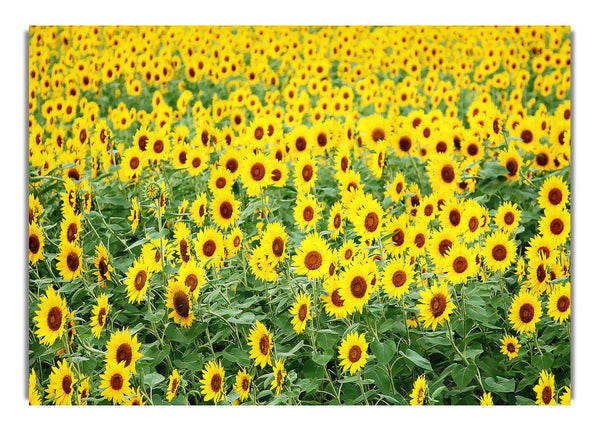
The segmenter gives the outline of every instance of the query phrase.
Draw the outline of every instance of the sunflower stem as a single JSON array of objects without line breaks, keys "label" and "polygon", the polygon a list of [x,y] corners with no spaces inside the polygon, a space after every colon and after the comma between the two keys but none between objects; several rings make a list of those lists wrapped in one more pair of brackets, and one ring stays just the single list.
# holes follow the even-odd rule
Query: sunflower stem
[{"label": "sunflower stem", "polygon": [[361,371],[359,370],[358,372],[359,384],[365,403],[365,405],[369,405],[368,399],[364,390],[364,384],[363,384]]},{"label": "sunflower stem", "polygon": [[409,346],[411,345],[411,341],[407,317],[405,299],[405,295],[403,292],[402,297],[402,307],[404,322],[406,329],[407,337],[407,341]]}]

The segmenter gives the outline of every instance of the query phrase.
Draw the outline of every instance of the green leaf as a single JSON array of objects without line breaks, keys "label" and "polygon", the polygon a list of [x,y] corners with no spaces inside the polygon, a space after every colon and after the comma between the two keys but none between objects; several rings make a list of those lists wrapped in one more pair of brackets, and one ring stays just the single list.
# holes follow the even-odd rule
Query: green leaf
[{"label": "green leaf", "polygon": [[463,389],[472,381],[475,376],[477,371],[477,367],[473,364],[470,364],[466,367],[459,366],[454,368],[451,374],[453,379],[456,384],[458,388]]},{"label": "green leaf", "polygon": [[500,393],[514,392],[515,387],[515,383],[514,379],[508,379],[501,377],[487,377],[484,381],[486,385],[490,390],[492,392],[502,392]]},{"label": "green leaf", "polygon": [[507,168],[499,163],[494,162],[492,163],[486,163],[482,169],[478,173],[481,177],[486,178],[496,178],[499,176],[507,174],[509,172]]},{"label": "green leaf", "polygon": [[288,351],[284,351],[280,348],[277,349],[278,355],[284,357],[290,357],[304,345],[304,341],[300,340],[297,344]]},{"label": "green leaf", "polygon": [[396,344],[392,340],[388,340],[383,343],[375,340],[371,344],[370,346],[379,364],[384,365],[388,363],[393,357],[396,351]]},{"label": "green leaf", "polygon": [[327,365],[327,364],[331,359],[333,355],[329,354],[313,354],[312,356],[312,360],[316,363],[320,365]]},{"label": "green leaf", "polygon": [[154,387],[166,379],[163,375],[156,373],[150,373],[144,375],[144,383],[150,387]]},{"label": "green leaf", "polygon": [[398,350],[398,353],[419,367],[429,371],[433,371],[430,362],[425,358],[416,352],[410,349],[406,349],[406,351]]}]

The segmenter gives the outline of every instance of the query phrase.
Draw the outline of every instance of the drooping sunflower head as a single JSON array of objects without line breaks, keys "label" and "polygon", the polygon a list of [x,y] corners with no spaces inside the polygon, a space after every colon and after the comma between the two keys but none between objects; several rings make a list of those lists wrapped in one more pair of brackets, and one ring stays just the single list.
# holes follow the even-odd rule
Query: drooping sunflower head
[{"label": "drooping sunflower head", "polygon": [[170,376],[169,377],[169,384],[167,390],[167,401],[172,401],[172,400],[176,395],[181,385],[181,379],[180,377],[177,369],[174,369]]}]

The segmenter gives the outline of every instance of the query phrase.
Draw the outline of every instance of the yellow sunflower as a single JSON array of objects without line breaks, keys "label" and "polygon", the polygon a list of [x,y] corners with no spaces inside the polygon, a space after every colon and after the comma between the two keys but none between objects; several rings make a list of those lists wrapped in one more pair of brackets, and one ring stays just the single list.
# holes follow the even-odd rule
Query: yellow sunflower
[{"label": "yellow sunflower", "polygon": [[445,275],[448,281],[455,284],[467,281],[469,277],[476,276],[478,268],[473,248],[467,247],[463,242],[456,242],[449,250],[443,268],[446,274]]},{"label": "yellow sunflower", "polygon": [[426,395],[428,391],[428,387],[427,382],[424,375],[422,375],[414,382],[412,391],[410,396],[411,398],[410,405],[423,405],[425,400]]},{"label": "yellow sunflower", "polygon": [[545,370],[542,370],[537,384],[533,389],[536,396],[536,404],[541,405],[557,405],[556,399],[555,384],[555,378],[553,374]]},{"label": "yellow sunflower", "polygon": [[140,212],[137,200],[137,196],[132,199],[132,206],[130,210],[130,214],[128,218],[131,222],[131,228],[132,232],[135,232],[139,224],[140,218]]},{"label": "yellow sunflower", "polygon": [[299,193],[307,194],[315,185],[317,177],[317,163],[308,155],[302,155],[294,164],[294,184]]},{"label": "yellow sunflower", "polygon": [[492,406],[493,404],[492,394],[489,392],[484,392],[480,400],[480,405],[485,406]]},{"label": "yellow sunflower", "polygon": [[541,303],[535,295],[526,290],[522,289],[513,299],[509,312],[509,320],[514,330],[520,334],[524,332],[536,332],[535,324],[541,319],[542,313],[542,308]]},{"label": "yellow sunflower", "polygon": [[61,223],[61,228],[60,243],[67,243],[77,244],[79,240],[81,233],[81,221],[82,215],[73,213],[67,213],[63,219]]},{"label": "yellow sunflower", "polygon": [[56,340],[61,338],[65,330],[66,322],[68,311],[66,300],[57,293],[51,285],[46,290],[45,295],[40,298],[39,308],[34,318],[37,327],[36,334],[40,339],[41,344],[52,346]]},{"label": "yellow sunflower", "polygon": [[190,261],[181,265],[179,269],[179,278],[184,285],[189,289],[188,293],[194,300],[198,300],[201,288],[205,284],[206,280],[205,272],[201,265],[196,260],[190,260]]},{"label": "yellow sunflower", "polygon": [[420,317],[425,327],[431,327],[434,331],[437,325],[444,326],[445,321],[449,321],[455,306],[451,301],[451,297],[448,291],[446,284],[439,284],[435,281],[434,284],[431,288],[420,291],[421,297],[417,306],[420,310]]},{"label": "yellow sunflower", "polygon": [[34,266],[40,260],[44,259],[43,252],[45,243],[44,238],[44,234],[42,229],[36,222],[32,222],[29,226],[29,263]]},{"label": "yellow sunflower", "polygon": [[331,239],[335,239],[343,232],[344,226],[344,221],[345,217],[342,204],[341,202],[335,202],[331,207],[329,215],[328,225],[327,229],[332,232],[329,235]]},{"label": "yellow sunflower", "polygon": [[135,366],[138,359],[142,358],[142,354],[139,351],[141,343],[137,341],[137,334],[132,334],[130,330],[127,328],[122,330],[118,330],[112,334],[110,338],[107,342],[107,352],[105,358],[106,366],[117,363],[122,363],[127,371],[136,374],[136,370]]},{"label": "yellow sunflower", "polygon": [[130,396],[124,401],[123,405],[138,406],[146,405],[145,404],[144,397],[140,392],[140,388],[138,387],[134,392],[132,388],[132,390]]},{"label": "yellow sunflower", "polygon": [[263,368],[267,364],[271,365],[271,351],[273,348],[272,336],[266,327],[262,323],[257,320],[251,329],[248,338],[248,345],[251,346],[250,357],[251,359],[255,359],[254,365]]},{"label": "yellow sunflower", "polygon": [[501,151],[498,155],[498,162],[505,167],[509,171],[505,176],[509,182],[512,181],[518,180],[520,170],[523,164],[523,160],[518,151],[512,144],[505,150]]},{"label": "yellow sunflower", "polygon": [[268,260],[278,263],[283,262],[288,256],[286,251],[288,239],[288,236],[283,225],[278,222],[267,224],[262,234],[261,245],[263,247],[263,251]]},{"label": "yellow sunflower", "polygon": [[201,194],[196,196],[196,198],[192,204],[191,209],[190,207],[191,216],[194,221],[198,227],[202,226],[205,220],[207,212],[207,197],[205,192]]},{"label": "yellow sunflower", "polygon": [[173,278],[168,281],[167,289],[166,304],[167,308],[172,309],[168,316],[173,318],[175,322],[180,324],[183,328],[189,328],[194,320],[194,315],[192,309],[192,304],[190,298],[189,287],[180,279],[177,280]]},{"label": "yellow sunflower", "polygon": [[103,243],[96,246],[96,257],[94,263],[96,270],[95,274],[101,286],[105,287],[107,281],[111,280],[111,273],[113,269],[110,263],[108,253]]},{"label": "yellow sunflower", "polygon": [[174,369],[170,376],[169,377],[169,383],[167,391],[167,401],[172,401],[172,400],[176,395],[179,389],[181,384],[181,380],[177,369]]},{"label": "yellow sunflower", "polygon": [[516,253],[517,247],[514,240],[509,239],[509,232],[495,231],[486,238],[482,251],[485,265],[489,271],[499,271],[503,272],[515,261],[517,256]]},{"label": "yellow sunflower", "polygon": [[339,348],[339,353],[338,358],[341,359],[340,365],[343,367],[343,371],[349,370],[351,375],[353,375],[362,368],[364,367],[369,356],[367,352],[369,345],[366,341],[365,334],[359,334],[356,332],[349,332]]},{"label": "yellow sunflower", "polygon": [[519,348],[522,346],[518,342],[517,338],[513,336],[505,335],[500,341],[502,344],[500,349],[501,353],[505,354],[508,358],[510,360],[514,359],[518,354]]},{"label": "yellow sunflower", "polygon": [[259,197],[261,190],[271,184],[272,160],[266,155],[260,152],[256,153],[251,152],[246,154],[246,157],[243,159],[240,167],[242,184],[246,187],[248,196],[251,197]]},{"label": "yellow sunflower", "polygon": [[310,279],[320,278],[327,274],[330,265],[333,259],[332,253],[325,239],[313,231],[303,240],[300,247],[292,258],[297,273],[301,275],[305,275]]},{"label": "yellow sunflower", "polygon": [[214,196],[220,193],[231,192],[235,179],[234,175],[224,166],[218,166],[210,170],[210,176],[208,182],[208,187],[210,191]]},{"label": "yellow sunflower", "polygon": [[399,216],[394,216],[387,219],[384,228],[385,235],[389,235],[393,233],[392,237],[386,241],[384,249],[389,256],[396,257],[401,256],[404,251],[409,245],[408,238],[408,234],[410,223],[408,214],[404,213]]},{"label": "yellow sunflower", "polygon": [[310,195],[299,194],[296,201],[296,205],[294,209],[294,215],[295,223],[301,231],[307,232],[312,229],[316,229],[316,225],[320,218],[320,208],[317,201],[314,196]]},{"label": "yellow sunflower", "polygon": [[60,251],[57,257],[57,262],[56,266],[60,274],[66,281],[70,281],[81,275],[82,265],[82,248],[76,245],[68,242],[60,243]]},{"label": "yellow sunflower", "polygon": [[406,181],[404,176],[401,172],[397,172],[394,178],[391,182],[386,185],[386,190],[383,196],[390,197],[393,203],[397,203],[401,201],[405,194],[406,190]]},{"label": "yellow sunflower", "polygon": [[296,296],[296,301],[288,311],[294,316],[291,322],[295,331],[299,334],[299,333],[303,332],[305,328],[308,321],[312,319],[311,312],[311,296],[304,293],[301,293]]},{"label": "yellow sunflower", "polygon": [[239,226],[236,226],[230,233],[226,239],[226,243],[225,247],[227,250],[227,256],[230,257],[237,255],[242,247],[243,243],[244,236],[243,232]]},{"label": "yellow sunflower", "polygon": [[233,386],[239,397],[239,401],[242,402],[247,399],[249,394],[252,377],[247,373],[246,368],[237,372],[236,379],[234,386]]},{"label": "yellow sunflower", "polygon": [[360,208],[356,214],[350,214],[351,220],[353,223],[355,232],[363,241],[367,240],[372,241],[380,237],[383,226],[383,219],[384,213],[380,203],[376,199],[369,195],[364,199],[360,199]]},{"label": "yellow sunflower", "polygon": [[204,401],[214,400],[215,406],[220,400],[224,398],[225,387],[224,380],[224,371],[220,359],[218,363],[216,361],[211,361],[204,367],[201,381],[202,387],[202,394],[204,394]]},{"label": "yellow sunflower", "polygon": [[53,366],[49,378],[49,383],[48,387],[45,391],[47,392],[46,399],[52,399],[53,404],[58,405],[72,405],[72,399],[74,391],[74,386],[76,379],[72,369],[72,365],[67,363],[66,359],[64,359],[55,366]]},{"label": "yellow sunflower", "polygon": [[225,253],[224,247],[225,245],[225,240],[221,231],[214,227],[206,227],[199,231],[194,246],[199,262],[205,264],[209,268],[213,267],[217,269],[222,266]]},{"label": "yellow sunflower", "polygon": [[454,160],[454,156],[450,153],[438,153],[430,158],[427,167],[427,171],[433,191],[443,194],[450,194],[455,190],[456,185],[460,178],[459,164]]},{"label": "yellow sunflower", "polygon": [[276,394],[279,395],[281,393],[285,379],[286,374],[287,374],[284,368],[285,359],[277,359],[273,367],[273,373],[274,379],[271,383],[271,390],[275,389]]},{"label": "yellow sunflower", "polygon": [[149,280],[152,274],[147,265],[143,260],[138,259],[134,261],[133,265],[128,269],[127,278],[125,282],[127,297],[129,303],[137,302],[138,303],[142,301],[147,292],[149,284]]},{"label": "yellow sunflower", "polygon": [[101,380],[100,389],[104,389],[101,394],[105,398],[115,404],[122,404],[125,400],[125,398],[133,394],[130,384],[130,372],[122,361],[118,363],[111,363],[107,364],[105,373],[100,376]]},{"label": "yellow sunflower", "polygon": [[556,245],[562,245],[570,238],[571,220],[571,216],[568,210],[555,207],[545,209],[545,214],[539,222],[539,231],[542,236],[546,236],[554,241]]},{"label": "yellow sunflower", "polygon": [[566,386],[568,387],[565,387],[565,391],[563,393],[559,398],[560,398],[560,404],[563,405],[570,405],[571,403],[571,390],[570,386]]},{"label": "yellow sunflower", "polygon": [[91,328],[92,332],[96,338],[100,338],[101,331],[105,327],[106,323],[107,316],[110,310],[110,307],[108,303],[108,299],[107,294],[103,293],[97,298],[97,305],[94,305],[92,309]]},{"label": "yellow sunflower", "polygon": [[361,260],[357,260],[350,265],[339,277],[339,284],[340,288],[339,293],[348,311],[351,312],[356,309],[360,313],[362,313],[363,307],[369,300],[371,295],[375,289],[374,282],[375,274],[371,272],[371,268]]},{"label": "yellow sunflower", "polygon": [[431,231],[429,239],[427,243],[427,251],[434,265],[438,267],[443,267],[447,259],[448,253],[451,247],[459,241],[458,236],[453,231],[445,229]]},{"label": "yellow sunflower", "polygon": [[323,302],[325,312],[329,315],[339,319],[346,317],[348,313],[348,309],[344,304],[344,300],[340,297],[339,279],[337,276],[333,276],[326,279],[323,284],[323,288],[327,291],[328,294],[320,297]]},{"label": "yellow sunflower", "polygon": [[41,405],[42,402],[40,394],[37,387],[37,378],[36,373],[33,367],[29,376],[28,393],[29,405]]},{"label": "yellow sunflower", "polygon": [[409,285],[414,281],[415,272],[412,265],[408,265],[401,259],[393,259],[388,262],[384,269],[383,276],[383,290],[391,297],[399,299],[405,294],[409,293]]},{"label": "yellow sunflower", "polygon": [[569,318],[571,313],[571,304],[570,281],[554,288],[548,296],[547,311],[548,315],[556,322],[563,323],[563,321]]},{"label": "yellow sunflower", "polygon": [[222,230],[226,230],[235,223],[239,216],[239,210],[240,202],[236,200],[233,193],[224,191],[215,195],[211,203],[211,212],[212,218],[216,225],[220,227]]},{"label": "yellow sunflower", "polygon": [[521,212],[518,208],[516,204],[506,201],[501,204],[498,208],[494,220],[495,224],[501,229],[506,232],[512,232],[518,227],[521,216]]}]

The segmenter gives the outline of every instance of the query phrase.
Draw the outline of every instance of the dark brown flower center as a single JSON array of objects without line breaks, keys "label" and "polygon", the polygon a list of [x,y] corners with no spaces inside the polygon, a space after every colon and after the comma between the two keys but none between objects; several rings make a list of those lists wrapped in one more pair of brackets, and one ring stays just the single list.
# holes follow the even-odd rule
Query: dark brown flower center
[{"label": "dark brown flower center", "polygon": [[188,262],[190,260],[190,256],[188,252],[188,244],[186,239],[185,238],[180,240],[179,245],[179,249],[181,258],[184,262]]},{"label": "dark brown flower center", "polygon": [[249,387],[249,382],[248,378],[244,377],[243,376],[241,383],[242,390],[245,392],[248,391]]},{"label": "dark brown flower center", "polygon": [[231,203],[227,201],[225,201],[221,203],[219,210],[221,216],[225,219],[230,219],[233,213],[233,207]]},{"label": "dark brown flower center", "polygon": [[506,247],[502,244],[498,244],[493,247],[491,254],[494,259],[495,260],[499,262],[505,260],[507,256],[507,251]]},{"label": "dark brown flower center", "polygon": [[373,232],[377,229],[379,222],[378,215],[374,212],[369,212],[365,218],[364,225],[365,229],[369,232]]},{"label": "dark brown flower center", "polygon": [[264,134],[264,130],[262,126],[260,126],[256,128],[254,132],[254,136],[256,140],[260,140],[263,138]]},{"label": "dark brown flower center", "polygon": [[529,303],[526,303],[521,306],[519,311],[519,315],[521,322],[526,323],[528,323],[532,321],[534,317],[534,309],[533,305]]},{"label": "dark brown flower center", "polygon": [[334,217],[333,224],[335,229],[339,229],[341,225],[341,217],[339,213],[336,213]]},{"label": "dark brown flower center", "polygon": [[404,285],[407,279],[407,277],[406,273],[402,270],[398,270],[393,274],[392,278],[392,282],[395,287],[400,287]]},{"label": "dark brown flower center", "polygon": [[508,343],[506,346],[507,351],[510,353],[514,353],[516,350],[516,348],[514,344],[512,343]]},{"label": "dark brown flower center", "polygon": [[451,224],[455,227],[459,225],[461,220],[461,215],[460,211],[456,209],[452,209],[449,213],[449,220]]},{"label": "dark brown flower center", "polygon": [[62,380],[62,388],[63,392],[67,395],[71,395],[70,394],[72,390],[72,379],[70,375],[65,375]]},{"label": "dark brown flower center", "polygon": [[339,288],[338,288],[334,290],[331,295],[331,300],[333,304],[337,307],[343,307],[344,303],[344,301],[340,296],[339,292]]},{"label": "dark brown flower center", "polygon": [[132,157],[129,164],[131,169],[133,170],[137,169],[140,164],[140,161],[138,157]]},{"label": "dark brown flower center", "polygon": [[57,331],[62,325],[62,312],[59,307],[54,307],[49,310],[47,317],[47,322],[48,328],[52,331]]},{"label": "dark brown flower center", "polygon": [[99,260],[98,265],[98,270],[101,277],[102,278],[106,278],[105,276],[108,271],[108,267],[107,262],[106,262],[104,257],[103,257]]},{"label": "dark brown flower center", "polygon": [[468,267],[468,263],[467,259],[463,256],[459,256],[453,260],[453,268],[456,273],[460,274],[466,271]]},{"label": "dark brown flower center", "polygon": [[543,388],[542,395],[542,400],[545,405],[549,405],[552,400],[552,389],[550,386],[546,386]]},{"label": "dark brown flower center", "polygon": [[275,182],[279,181],[280,180],[282,176],[282,172],[278,169],[276,168],[272,170],[271,175],[271,179]]},{"label": "dark brown flower center", "polygon": [[273,241],[272,246],[272,250],[275,255],[275,256],[280,257],[282,256],[284,249],[284,242],[282,238],[280,237],[276,237]]},{"label": "dark brown flower center", "polygon": [[454,181],[455,177],[454,168],[450,165],[446,165],[442,168],[441,172],[441,176],[443,181],[448,184]]},{"label": "dark brown flower center", "polygon": [[550,160],[546,154],[543,153],[541,154],[536,155],[536,161],[539,166],[546,166]]},{"label": "dark brown flower center", "polygon": [[39,251],[40,247],[40,241],[36,234],[33,234],[29,236],[29,250],[34,254],[35,254]]},{"label": "dark brown flower center", "polygon": [[163,139],[159,139],[154,142],[153,147],[154,152],[158,154],[162,152],[164,148],[164,142],[161,140]]},{"label": "dark brown flower center", "polygon": [[355,276],[352,280],[350,284],[350,289],[353,296],[358,299],[362,299],[365,295],[367,290],[367,283],[363,276]]},{"label": "dark brown flower center", "polygon": [[343,156],[340,162],[340,167],[343,172],[346,172],[347,169],[349,164],[348,158],[345,156]]},{"label": "dark brown flower center", "polygon": [[509,172],[509,176],[515,176],[518,170],[518,162],[513,158],[509,158],[505,166]]},{"label": "dark brown flower center", "polygon": [[316,270],[320,268],[322,264],[322,258],[321,254],[317,251],[312,250],[305,257],[304,261],[305,267],[309,270]]},{"label": "dark brown flower center", "polygon": [[452,246],[453,244],[450,240],[446,239],[444,239],[439,243],[438,248],[438,250],[441,256],[444,256]]},{"label": "dark brown flower center", "polygon": [[312,207],[310,206],[308,206],[304,208],[303,213],[303,217],[306,222],[310,222],[313,219],[314,215],[314,211]]},{"label": "dark brown flower center", "polygon": [[298,320],[303,323],[306,318],[308,310],[307,305],[303,303],[299,308],[297,314]]},{"label": "dark brown flower center", "polygon": [[362,352],[361,348],[357,345],[353,345],[349,350],[348,355],[348,360],[353,363],[357,362],[361,358]]},{"label": "dark brown flower center", "polygon": [[444,312],[446,308],[446,303],[447,303],[445,295],[441,293],[437,293],[430,299],[430,311],[435,318],[441,316]]},{"label": "dark brown flower center", "polygon": [[201,159],[198,157],[194,157],[191,163],[193,168],[197,168],[200,167],[201,163]]},{"label": "dark brown flower center", "polygon": [[556,218],[555,220],[554,218],[550,224],[550,231],[555,235],[559,235],[563,232],[564,228],[564,223],[560,218]]},{"label": "dark brown flower center", "polygon": [[77,225],[76,223],[70,223],[67,229],[66,236],[66,237],[69,242],[74,242],[76,238],[78,230]]},{"label": "dark brown flower center", "polygon": [[472,143],[467,148],[467,152],[470,156],[474,156],[478,154],[479,150],[479,148],[476,144]]},{"label": "dark brown flower center", "polygon": [[110,381],[110,385],[113,390],[118,391],[122,389],[124,381],[122,376],[120,374],[116,373],[111,377]]},{"label": "dark brown flower center", "polygon": [[385,133],[383,129],[379,128],[375,128],[372,132],[371,136],[373,141],[375,142],[385,139]]},{"label": "dark brown flower center", "polygon": [[524,143],[527,144],[531,143],[533,139],[533,133],[529,130],[526,129],[521,132],[520,136]]},{"label": "dark brown flower center", "polygon": [[557,188],[552,188],[548,194],[548,198],[549,202],[553,205],[558,205],[562,200],[562,194],[561,190]]},{"label": "dark brown flower center", "polygon": [[479,221],[478,217],[474,216],[472,216],[469,220],[468,226],[470,231],[471,232],[475,232],[479,226]]},{"label": "dark brown flower center", "polygon": [[220,177],[216,180],[215,184],[218,189],[221,189],[225,187],[227,182],[225,178],[221,177]]},{"label": "dark brown flower center", "polygon": [[419,232],[416,236],[415,235],[414,242],[417,247],[418,248],[422,248],[425,244],[425,238],[424,234],[420,233]]},{"label": "dark brown flower center", "polygon": [[260,162],[257,162],[252,165],[250,172],[252,179],[256,181],[260,181],[264,178],[265,174],[265,169],[264,165]]},{"label": "dark brown flower center", "polygon": [[260,338],[259,343],[259,349],[262,355],[268,355],[270,350],[270,343],[268,335],[265,334]]},{"label": "dark brown flower center", "polygon": [[210,257],[215,253],[216,249],[216,245],[214,241],[210,239],[203,244],[203,245],[202,249],[205,256]]},{"label": "dark brown flower center", "polygon": [[213,392],[219,392],[221,388],[221,381],[222,383],[221,375],[217,373],[216,373],[212,376],[210,385]]},{"label": "dark brown flower center", "polygon": [[228,169],[231,173],[235,173],[237,171],[238,167],[238,163],[236,159],[232,158],[228,160],[227,161],[225,165],[226,169]]},{"label": "dark brown flower center", "polygon": [[116,359],[117,363],[124,362],[125,367],[129,366],[132,360],[133,354],[131,345],[128,343],[123,343],[117,348],[116,355]]},{"label": "dark brown flower center", "polygon": [[399,144],[399,148],[404,152],[408,152],[412,146],[412,141],[409,137],[405,136],[404,136],[400,138],[398,144]]},{"label": "dark brown flower center", "polygon": [[79,258],[76,252],[72,251],[68,255],[66,259],[67,266],[68,268],[71,272],[75,272],[79,267]]},{"label": "dark brown flower center", "polygon": [[295,142],[295,146],[298,151],[303,151],[306,149],[307,143],[305,138],[301,136],[297,138]]},{"label": "dark brown flower center", "polygon": [[557,301],[556,305],[559,312],[563,313],[569,309],[570,304],[570,300],[568,296],[564,295],[562,295]]},{"label": "dark brown flower center", "polygon": [[174,308],[179,316],[186,318],[189,316],[190,306],[189,302],[188,297],[183,291],[176,291],[173,295],[173,302]]},{"label": "dark brown flower center", "polygon": [[313,175],[313,169],[311,165],[305,165],[302,169],[302,177],[306,182],[310,181]]},{"label": "dark brown flower center", "polygon": [[515,219],[514,213],[510,212],[505,213],[505,214],[503,219],[505,224],[510,226],[511,225],[514,223]]},{"label": "dark brown flower center", "polygon": [[106,309],[103,307],[99,310],[97,320],[99,326],[104,326],[104,317],[107,313]]},{"label": "dark brown flower center", "polygon": [[147,136],[143,135],[139,137],[138,142],[138,147],[139,147],[141,151],[145,151],[149,139]]},{"label": "dark brown flower center", "polygon": [[392,240],[396,246],[401,247],[405,240],[405,235],[403,230],[400,229],[395,232],[396,233],[392,236]]},{"label": "dark brown flower center", "polygon": [[147,275],[145,270],[140,270],[136,275],[134,281],[134,288],[138,291],[140,291],[144,286],[146,281]]}]

